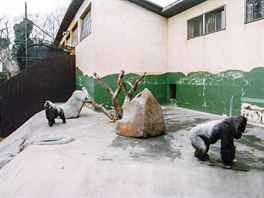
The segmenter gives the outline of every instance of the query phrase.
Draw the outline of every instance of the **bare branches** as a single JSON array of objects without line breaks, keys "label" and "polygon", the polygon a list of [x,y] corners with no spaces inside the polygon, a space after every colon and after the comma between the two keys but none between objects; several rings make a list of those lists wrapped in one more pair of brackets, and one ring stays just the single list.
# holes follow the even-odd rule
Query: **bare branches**
[{"label": "bare branches", "polygon": [[94,76],[105,90],[111,95],[113,95],[113,92],[111,88],[105,84],[96,72],[94,72],[93,76],[94,74]]},{"label": "bare branches", "polygon": [[145,71],[144,74],[141,76],[140,77],[135,83],[134,86],[130,86],[132,87],[130,91],[128,91],[126,86],[125,82],[123,83],[125,98],[124,102],[122,106],[128,102],[131,101],[133,95],[137,88],[137,87],[144,77],[145,77],[146,73]]},{"label": "bare branches", "polygon": [[112,99],[111,98],[112,105],[114,109],[115,113],[114,117],[112,118],[113,119],[109,118],[114,121],[122,118],[123,112],[120,106],[119,107],[118,99],[117,97],[121,90],[121,89],[123,82],[123,77],[125,72],[122,70],[120,73],[118,79],[117,88],[114,93],[113,90],[108,86],[104,83],[97,73],[94,73],[94,76],[105,90],[109,93]]},{"label": "bare branches", "polygon": [[90,96],[88,100],[87,98],[84,102],[83,100],[84,103],[88,103],[95,107],[96,108],[101,110],[106,116],[110,118],[110,120],[115,121],[115,116],[106,109],[103,105],[99,104],[97,104]]},{"label": "bare branches", "polygon": [[135,92],[139,84],[145,76],[146,74],[146,72],[138,79],[132,87],[130,91],[128,91],[124,77],[125,71],[121,70],[121,71],[118,77],[117,83],[117,87],[115,91],[114,91],[107,85],[105,83],[99,76],[96,72],[93,74],[95,78],[96,79],[97,79],[101,86],[110,94],[111,98],[112,105],[114,110],[114,114],[110,113],[103,105],[99,104],[92,100],[93,99],[89,96],[87,100],[83,101],[86,103],[88,103],[98,109],[101,109],[104,114],[108,116],[111,120],[115,122],[117,120],[121,119],[123,115],[123,108],[121,107],[120,106],[118,102],[118,96],[120,92],[122,87],[124,88],[125,98],[123,105],[131,100],[132,98],[133,93]]},{"label": "bare branches", "polygon": [[145,76],[146,74],[146,73],[145,71],[144,74],[137,80],[132,88],[129,92],[129,93],[131,96],[132,98],[132,94],[136,91],[138,85],[142,80]]}]

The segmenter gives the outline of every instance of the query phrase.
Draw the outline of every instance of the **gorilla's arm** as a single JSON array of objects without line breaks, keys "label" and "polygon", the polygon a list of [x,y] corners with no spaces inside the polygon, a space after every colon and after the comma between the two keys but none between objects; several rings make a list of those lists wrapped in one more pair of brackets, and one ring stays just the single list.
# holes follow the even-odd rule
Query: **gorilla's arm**
[{"label": "gorilla's arm", "polygon": [[55,124],[55,119],[58,115],[57,110],[53,108],[49,108],[44,112],[46,112],[46,116],[49,122],[49,126],[53,126],[51,125]]},{"label": "gorilla's arm", "polygon": [[233,137],[233,133],[237,130],[236,129],[228,124],[224,124],[221,128],[221,149],[220,154],[221,152],[221,157],[226,167],[231,167],[233,161],[235,157],[235,149]]},{"label": "gorilla's arm", "polygon": [[239,131],[235,130],[233,132],[233,138],[238,139],[240,139],[242,135],[243,134]]}]

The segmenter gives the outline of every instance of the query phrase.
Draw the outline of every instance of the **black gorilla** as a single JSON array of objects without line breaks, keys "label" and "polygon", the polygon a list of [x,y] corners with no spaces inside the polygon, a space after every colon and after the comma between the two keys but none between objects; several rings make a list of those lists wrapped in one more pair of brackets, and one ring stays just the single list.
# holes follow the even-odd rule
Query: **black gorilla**
[{"label": "black gorilla", "polygon": [[59,116],[63,121],[63,123],[67,123],[66,122],[63,109],[60,107],[55,105],[50,101],[46,101],[44,105],[45,112],[46,114],[46,118],[48,119],[49,125],[50,127],[54,125],[52,124],[55,124],[55,118],[57,118]]},{"label": "black gorilla", "polygon": [[242,134],[245,130],[247,122],[246,118],[242,116],[235,117],[231,117],[220,120],[212,121],[204,124],[200,124],[190,130],[190,136],[191,144],[195,149],[194,156],[201,160],[205,161],[209,159],[209,155],[207,153],[209,149],[209,145],[217,142],[217,140],[221,139],[221,149],[220,151],[222,160],[226,168],[231,168],[232,162],[235,157],[235,149],[234,142],[233,138],[238,139],[242,136]]}]

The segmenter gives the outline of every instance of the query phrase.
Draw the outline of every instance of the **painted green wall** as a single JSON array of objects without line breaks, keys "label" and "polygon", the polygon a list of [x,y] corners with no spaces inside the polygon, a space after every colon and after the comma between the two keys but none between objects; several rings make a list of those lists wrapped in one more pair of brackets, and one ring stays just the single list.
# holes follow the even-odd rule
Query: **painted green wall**
[{"label": "painted green wall", "polygon": [[[239,115],[241,108],[241,101],[245,98],[249,98],[249,103],[258,105],[254,99],[256,98],[260,99],[264,99],[264,87],[262,86],[264,82],[264,67],[259,67],[247,72],[236,70],[230,70],[216,74],[208,73],[210,72],[194,72],[187,75],[180,73],[168,73],[168,84],[176,84],[176,90],[177,98],[176,103],[178,106],[192,109],[221,115],[223,114],[230,115],[230,108],[232,109],[231,112],[232,115]],[[233,101],[231,105],[229,104]]]},{"label": "painted green wall", "polygon": [[[230,115],[230,107],[232,115],[240,115],[241,101],[245,100],[252,104],[263,105],[264,97],[264,67],[259,67],[247,72],[236,70],[230,70],[214,74],[202,71],[189,73],[188,75],[179,72],[171,73],[167,73],[159,75],[147,75],[138,87],[136,94],[146,88],[148,88],[153,94],[156,99],[162,104],[174,102],[177,106],[221,115],[223,114]],[[97,103],[102,103],[110,107],[110,96],[93,77],[86,76],[77,67],[77,88],[80,89],[84,85]],[[102,78],[105,83],[113,89],[115,89],[118,76],[118,74],[113,74]],[[125,75],[125,79],[133,84],[139,77],[139,75],[130,73]],[[171,100],[171,88],[176,88],[176,100]],[[120,104],[123,100],[124,96],[122,91],[119,98]]]},{"label": "painted green wall", "polygon": [[[111,106],[111,99],[109,94],[101,86],[93,77],[86,75],[77,67],[76,72],[76,83],[77,89],[81,89],[84,85],[92,97],[97,103],[103,104],[108,108],[112,107]],[[167,74],[164,74],[160,75],[148,75],[142,80],[134,94],[134,96],[145,88],[148,88],[159,102],[162,104],[166,104],[167,102]],[[117,86],[116,85],[118,77],[119,74],[113,74],[103,77],[102,78],[102,79],[108,86],[112,88],[113,92],[115,90]],[[129,82],[133,85],[140,76],[136,74],[128,73],[130,74],[125,74],[124,79]],[[123,90],[122,90],[119,95],[118,99],[121,105],[124,99],[124,95]],[[128,89],[130,88],[129,84],[128,86],[127,84]]]}]

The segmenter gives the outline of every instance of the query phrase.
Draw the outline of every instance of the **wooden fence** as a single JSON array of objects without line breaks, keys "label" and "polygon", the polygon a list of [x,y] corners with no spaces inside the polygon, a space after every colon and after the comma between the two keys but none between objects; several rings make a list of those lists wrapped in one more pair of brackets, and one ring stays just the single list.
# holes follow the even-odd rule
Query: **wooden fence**
[{"label": "wooden fence", "polygon": [[0,85],[0,136],[5,137],[10,134],[36,113],[43,110],[43,106],[46,100],[49,100],[53,102],[65,102],[71,95],[75,88],[75,56],[69,55],[52,55],[24,70],[16,76]]}]

